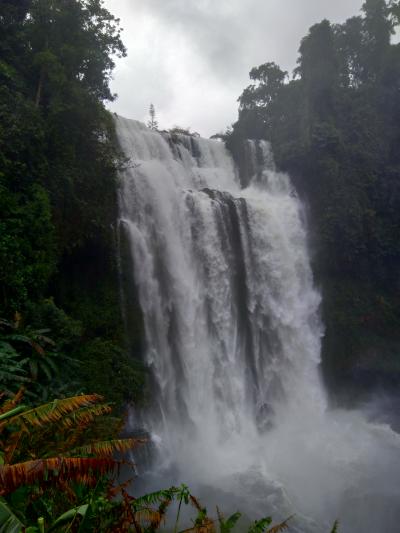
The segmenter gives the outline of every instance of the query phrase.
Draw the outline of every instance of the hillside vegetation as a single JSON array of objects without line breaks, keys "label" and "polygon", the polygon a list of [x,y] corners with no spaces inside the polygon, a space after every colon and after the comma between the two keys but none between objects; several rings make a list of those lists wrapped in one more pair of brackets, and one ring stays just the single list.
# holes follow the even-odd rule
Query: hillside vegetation
[{"label": "hillside vegetation", "polygon": [[331,24],[327,19],[312,26],[300,45],[297,66],[292,77],[271,62],[253,68],[250,73],[252,84],[245,89],[239,99],[239,118],[227,135],[227,143],[242,170],[245,180],[245,157],[242,140],[247,138],[264,139],[271,141],[278,167],[290,173],[297,189],[307,206],[316,279],[323,292],[323,316],[326,328],[322,356],[326,380],[334,391],[354,398],[354,393],[380,386],[387,388],[400,384],[400,123],[400,45],[391,41],[399,22],[400,8],[398,2],[387,3],[383,0],[367,0],[363,5],[361,15],[350,18],[342,24]]}]

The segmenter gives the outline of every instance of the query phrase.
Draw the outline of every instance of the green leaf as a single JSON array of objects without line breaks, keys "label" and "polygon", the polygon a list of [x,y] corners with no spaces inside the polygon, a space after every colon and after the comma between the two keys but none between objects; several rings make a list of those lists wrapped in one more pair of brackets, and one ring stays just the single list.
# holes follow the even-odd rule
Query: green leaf
[{"label": "green leaf", "polygon": [[13,512],[5,500],[0,499],[0,533],[20,533],[25,526]]},{"label": "green leaf", "polygon": [[18,356],[18,352],[7,342],[3,341],[0,340],[0,352],[2,355],[3,356],[9,356],[7,357],[14,356]]},{"label": "green leaf", "polygon": [[48,354],[47,355],[46,360],[42,362],[42,366],[44,362],[47,366],[47,370],[45,372],[48,376],[51,380],[53,375],[59,375],[59,369],[54,361],[54,360],[50,358],[55,356]]},{"label": "green leaf", "polygon": [[33,380],[36,380],[38,376],[38,362],[32,359],[29,362],[30,371],[31,377]]},{"label": "green leaf", "polygon": [[0,415],[0,421],[11,417],[20,413],[26,410],[27,408],[27,406],[25,405],[21,405],[7,412]]},{"label": "green leaf", "polygon": [[67,523],[72,523],[79,514],[83,518],[85,517],[87,512],[89,508],[89,503],[81,506],[73,508],[64,513],[59,517],[56,520],[51,526],[48,532],[50,532]]},{"label": "green leaf", "polygon": [[220,521],[220,527],[221,533],[227,533],[231,531],[236,524],[238,520],[239,520],[241,516],[241,512],[237,512],[233,514],[225,521],[224,520]]},{"label": "green leaf", "polygon": [[138,508],[143,505],[151,505],[155,504],[160,503],[166,499],[172,499],[170,500],[180,499],[176,497],[181,494],[181,490],[175,487],[171,487],[170,489],[165,489],[155,492],[147,494],[135,499],[132,503],[134,508]]},{"label": "green leaf", "polygon": [[6,337],[7,340],[16,342],[20,342],[31,345],[32,344],[32,340],[27,336],[22,334],[8,334]]},{"label": "green leaf", "polygon": [[248,531],[248,533],[263,533],[266,529],[272,522],[272,518],[270,517],[266,517],[264,518],[254,522],[250,527]]}]

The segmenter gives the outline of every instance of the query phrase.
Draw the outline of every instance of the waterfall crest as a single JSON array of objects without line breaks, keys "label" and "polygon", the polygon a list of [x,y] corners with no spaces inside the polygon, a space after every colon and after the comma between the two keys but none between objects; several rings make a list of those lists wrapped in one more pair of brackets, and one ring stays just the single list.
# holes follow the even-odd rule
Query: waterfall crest
[{"label": "waterfall crest", "polygon": [[389,460],[383,460],[381,453],[399,454],[398,437],[388,427],[372,426],[356,413],[329,413],[319,375],[320,347],[323,331],[319,316],[320,295],[313,285],[302,207],[287,175],[275,171],[270,145],[264,141],[247,141],[250,181],[243,189],[234,164],[223,143],[180,135],[160,134],[135,121],[117,117],[117,130],[121,147],[130,161],[123,175],[120,192],[120,227],[130,244],[134,277],[144,318],[146,343],[145,358],[154,379],[155,401],[146,413],[146,425],[157,444],[156,472],[165,480],[214,487],[238,495],[241,509],[248,490],[248,510],[260,515],[274,511],[281,515],[298,512],[298,531],[323,531],[334,518],[349,517],[350,529],[344,524],[343,531],[359,532],[363,526],[364,499],[374,499],[381,517],[386,503],[400,496],[394,482],[382,503],[370,487],[361,501],[359,491],[372,481],[383,484],[386,475],[394,479]]}]

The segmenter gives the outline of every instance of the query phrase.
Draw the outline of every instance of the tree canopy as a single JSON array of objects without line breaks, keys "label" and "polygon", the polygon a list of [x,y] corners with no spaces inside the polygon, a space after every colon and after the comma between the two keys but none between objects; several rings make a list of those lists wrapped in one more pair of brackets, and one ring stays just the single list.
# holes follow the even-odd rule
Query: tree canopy
[{"label": "tree canopy", "polygon": [[32,0],[20,1],[4,0],[0,7],[0,25],[3,36],[0,43],[0,125],[1,158],[0,163],[0,180],[2,206],[0,247],[1,261],[0,283],[3,305],[15,308],[31,296],[36,297],[45,287],[56,267],[59,255],[80,245],[90,236],[104,229],[110,222],[110,203],[107,199],[113,194],[116,171],[117,153],[111,142],[112,123],[102,101],[113,99],[109,85],[115,57],[126,54],[120,36],[118,21],[102,5],[101,0]]},{"label": "tree canopy", "polygon": [[[0,316],[12,321],[16,311],[23,315],[22,322],[38,330],[46,328],[62,354],[79,359],[78,379],[68,381],[70,394],[91,387],[96,377],[97,390],[106,394],[119,405],[136,395],[135,377],[139,376],[125,346],[119,302],[118,271],[115,257],[118,169],[125,163],[115,141],[113,116],[105,109],[105,103],[114,99],[110,84],[115,58],[126,55],[118,20],[104,6],[102,0],[1,0],[0,5]],[[10,364],[19,364],[28,358],[31,366],[33,356],[20,346],[5,346]],[[111,374],[114,380],[114,390],[109,390]],[[140,332],[140,315],[136,319]]]}]

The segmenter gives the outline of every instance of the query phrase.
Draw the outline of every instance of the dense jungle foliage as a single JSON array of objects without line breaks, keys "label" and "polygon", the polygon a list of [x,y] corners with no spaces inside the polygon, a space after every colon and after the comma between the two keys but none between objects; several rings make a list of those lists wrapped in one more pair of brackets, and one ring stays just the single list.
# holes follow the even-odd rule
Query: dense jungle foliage
[{"label": "dense jungle foliage", "polygon": [[354,391],[379,386],[386,388],[400,384],[400,52],[400,45],[392,38],[400,22],[400,3],[381,0],[365,0],[360,16],[352,17],[342,24],[331,24],[327,19],[313,26],[301,42],[297,66],[291,78],[274,63],[270,62],[254,68],[250,72],[252,84],[245,89],[239,99],[239,118],[227,135],[227,143],[242,169],[242,180],[247,180],[244,169],[246,155],[241,144],[245,138],[266,139],[271,142],[278,167],[290,173],[298,191],[308,205],[312,248],[314,255],[314,270],[324,295],[323,311],[326,333],[323,343],[323,361],[326,379],[337,393],[346,394],[354,399]]},{"label": "dense jungle foliage", "polygon": [[[190,504],[196,512],[190,531],[229,533],[237,524],[240,512],[226,518],[219,510],[213,519],[184,485],[133,499],[118,476],[118,469],[134,467],[125,452],[144,442],[140,437],[121,438],[124,422],[119,416],[125,402],[143,400],[145,373],[137,357],[143,329],[133,288],[121,280],[132,314],[126,318],[131,335],[128,344],[124,339],[120,304],[116,246],[118,242],[122,264],[130,254],[116,228],[118,170],[126,163],[115,145],[113,120],[104,103],[114,98],[108,86],[116,57],[125,55],[118,21],[102,5],[101,0],[0,0],[0,318],[0,531],[40,533],[47,531],[133,531],[140,533],[157,531],[175,502],[177,533],[181,506]],[[393,29],[400,21],[400,3],[366,0],[362,15],[335,26],[326,21],[312,27],[301,44],[299,62],[292,81],[272,62],[251,70],[253,84],[241,95],[239,119],[226,139],[240,165],[243,161],[242,140],[249,137],[270,139],[280,168],[291,172],[299,191],[309,203],[317,274],[325,293],[325,319],[327,326],[324,360],[332,381],[354,380],[356,369],[397,382],[400,371],[398,352],[400,324],[399,270],[400,246],[400,115],[400,47],[390,42]],[[273,526],[270,516],[247,524],[249,533],[275,533],[289,529],[290,519]],[[115,405],[115,412],[93,390],[105,395]]]},{"label": "dense jungle foliage", "polygon": [[[0,532],[5,533],[31,533],[60,532],[83,533],[155,533],[164,527],[167,519],[171,531],[174,523],[174,533],[228,533],[234,529],[242,515],[238,511],[227,518],[216,506],[216,517],[211,517],[207,510],[189,490],[187,486],[173,487],[134,497],[129,493],[136,477],[135,465],[130,457],[133,449],[146,443],[146,439],[135,436],[120,438],[125,426],[124,420],[113,415],[112,408],[97,394],[81,395],[56,400],[34,407],[24,404],[23,389],[0,403]],[[272,518],[268,516],[252,521],[244,515],[238,530],[250,533],[277,533],[288,530],[292,517],[272,526]],[[195,513],[188,528],[180,524],[182,506],[191,506]],[[338,523],[334,523],[332,533],[337,533]]]},{"label": "dense jungle foliage", "polygon": [[[112,116],[106,111],[104,103],[114,98],[109,89],[109,81],[114,64],[113,57],[125,55],[118,22],[102,5],[101,0],[0,0],[0,531],[7,533],[57,531],[130,531],[136,511],[142,511],[116,479],[123,455],[142,440],[120,437],[125,422],[119,416],[125,403],[143,398],[144,370],[136,357],[141,325],[139,313],[130,320],[134,325],[129,347],[125,344],[119,297],[118,266],[116,260],[116,197],[118,170],[125,162],[116,146]],[[114,408],[104,402],[93,391],[106,394]],[[126,456],[123,468],[133,467]],[[138,515],[138,523],[146,522]]]},{"label": "dense jungle foliage", "polygon": [[[33,388],[37,399],[84,391],[104,393],[119,406],[142,395],[143,373],[135,359],[140,335],[140,313],[136,318],[135,332],[129,351],[125,346],[120,308],[116,255],[117,170],[125,163],[115,144],[112,115],[105,109],[105,102],[113,100],[109,85],[115,58],[126,54],[120,35],[119,21],[103,7],[101,0],[0,0],[0,316],[5,318],[0,325],[1,377],[10,391],[15,392],[18,384],[6,380],[8,365],[19,367],[20,382],[28,380],[41,384]],[[44,352],[48,361],[42,369],[35,367],[34,358],[42,363]]]},{"label": "dense jungle foliage", "polygon": [[[187,533],[229,533],[241,518],[241,513],[237,512],[226,518],[217,506],[217,516],[213,519],[207,511],[185,485],[165,489],[138,497],[129,494],[129,488],[135,477],[134,463],[125,454],[138,446],[145,444],[145,440],[138,438],[115,438],[121,431],[123,421],[112,416],[112,409],[99,395],[81,395],[54,401],[32,408],[22,404],[23,392],[19,393],[0,404],[0,530],[4,533],[23,533],[67,532],[88,533],[102,532],[137,533],[155,533],[164,525],[167,515],[170,522],[174,524],[174,532],[183,531]],[[265,517],[252,522],[248,518],[239,530],[251,533],[276,533],[287,530],[291,517],[272,527],[272,517]],[[182,530],[180,519],[182,506],[191,506],[195,512],[191,527]],[[121,482],[120,473],[123,467],[125,477],[130,476],[125,482]],[[337,523],[333,529],[333,533],[337,532]],[[114,458],[118,452],[120,459]]]}]

